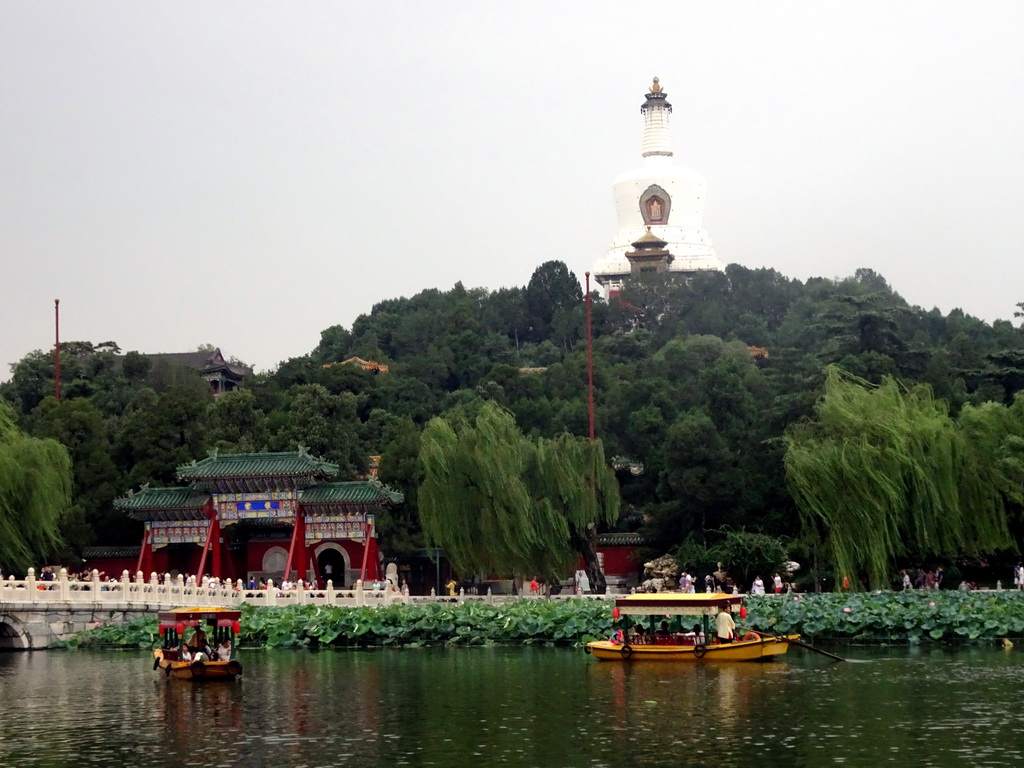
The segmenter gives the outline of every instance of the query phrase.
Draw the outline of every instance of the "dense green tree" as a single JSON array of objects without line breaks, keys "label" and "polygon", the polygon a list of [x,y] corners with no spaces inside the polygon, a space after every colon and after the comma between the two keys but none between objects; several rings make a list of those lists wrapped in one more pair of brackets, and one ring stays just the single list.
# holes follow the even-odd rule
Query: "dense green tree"
[{"label": "dense green tree", "polygon": [[65,399],[58,403],[52,396],[42,402],[29,418],[29,428],[33,436],[55,440],[64,446],[70,455],[73,471],[73,503],[61,522],[61,539],[74,550],[98,541],[111,544],[137,543],[137,527],[112,508],[111,499],[117,495],[120,475],[111,455],[112,448],[106,422],[101,411],[88,400],[83,398]]},{"label": "dense green tree", "polygon": [[357,424],[358,399],[348,392],[333,396],[325,387],[318,384],[294,386],[288,393],[287,419],[283,422],[284,426],[273,439],[275,450],[294,450],[296,445],[304,446],[314,455],[320,456],[339,465],[339,477],[351,479],[366,472],[367,453],[358,437]]},{"label": "dense green tree", "polygon": [[569,319],[581,310],[583,293],[578,279],[562,261],[551,261],[543,263],[535,270],[526,288],[525,297],[526,308],[529,315],[529,329],[531,341],[551,340],[557,322],[558,337],[564,346],[577,336],[582,327]]},{"label": "dense green tree", "polygon": [[817,531],[836,573],[850,576],[856,582],[862,575],[873,589],[887,586],[898,556],[951,556],[992,551],[1010,545],[1004,499],[998,487],[978,475],[983,470],[963,434],[949,416],[945,404],[934,400],[926,386],[905,390],[890,378],[875,388],[832,367],[828,374],[825,397],[817,405],[814,419],[790,426],[785,435],[787,481],[807,528]]},{"label": "dense green tree", "polygon": [[211,405],[208,414],[208,426],[205,443],[223,453],[241,452],[242,453],[266,450],[270,437],[266,414],[258,407],[255,395],[249,389],[239,389],[221,394]]},{"label": "dense green tree", "polygon": [[524,438],[510,414],[490,402],[475,408],[432,419],[423,432],[421,452],[424,479],[418,495],[421,519],[428,541],[443,547],[452,564],[463,573],[561,576],[579,554],[580,539],[592,542],[595,526],[618,515],[618,496],[613,475],[604,464],[600,443],[579,442],[567,436],[536,442]]},{"label": "dense green tree", "polygon": [[409,417],[400,420],[393,428],[382,453],[378,473],[378,481],[403,493],[405,501],[398,507],[382,511],[377,517],[377,530],[382,549],[392,555],[408,555],[422,548],[424,544],[418,509],[418,491],[423,479],[423,470],[420,460],[421,432]]},{"label": "dense green tree", "polygon": [[15,569],[22,572],[52,554],[59,544],[60,524],[70,507],[73,484],[71,461],[66,449],[55,440],[33,438],[21,431],[15,424],[13,410],[7,405],[0,402],[0,569],[8,573]]},{"label": "dense green tree", "polygon": [[208,448],[205,436],[207,409],[211,397],[207,389],[204,399],[197,399],[196,394],[191,388],[172,387],[158,395],[152,388],[138,390],[128,408],[114,446],[115,458],[124,473],[123,490],[147,483],[158,485],[170,485],[175,483],[177,466],[204,457]]}]

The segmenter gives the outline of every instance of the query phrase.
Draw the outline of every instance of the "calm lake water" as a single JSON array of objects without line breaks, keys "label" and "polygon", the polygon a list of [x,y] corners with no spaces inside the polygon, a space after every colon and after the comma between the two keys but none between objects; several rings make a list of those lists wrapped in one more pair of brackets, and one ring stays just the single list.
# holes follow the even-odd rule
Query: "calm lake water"
[{"label": "calm lake water", "polygon": [[151,669],[151,655],[141,652],[41,652],[0,654],[0,766],[245,766],[283,768],[330,766],[556,767],[733,766],[1015,766],[1024,763],[1024,650],[839,649],[852,662],[840,664],[798,649],[773,664],[679,665],[600,663],[576,650],[536,648],[384,650],[355,652],[241,651],[246,675],[237,683],[199,685],[166,679]]}]

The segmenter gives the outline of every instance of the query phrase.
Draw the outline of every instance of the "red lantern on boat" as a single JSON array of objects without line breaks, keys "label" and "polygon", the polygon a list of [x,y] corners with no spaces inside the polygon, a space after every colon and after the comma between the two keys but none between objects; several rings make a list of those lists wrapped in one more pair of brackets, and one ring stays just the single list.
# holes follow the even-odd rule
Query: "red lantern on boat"
[{"label": "red lantern on boat", "polygon": [[182,622],[178,622],[175,627],[176,631],[179,636],[183,635],[185,630],[185,624]]},{"label": "red lantern on boat", "polygon": [[232,625],[232,629],[235,634],[239,634],[241,626],[239,621],[235,620]]},{"label": "red lantern on boat", "polygon": [[746,607],[741,605],[740,612],[740,618],[742,619],[746,619],[747,615]]},{"label": "red lantern on boat", "polygon": [[159,634],[162,636],[165,634],[167,628],[163,625],[160,625],[158,629]]},{"label": "red lantern on boat", "polygon": [[617,621],[620,617],[620,611],[618,607],[615,607],[612,612],[613,619]]}]

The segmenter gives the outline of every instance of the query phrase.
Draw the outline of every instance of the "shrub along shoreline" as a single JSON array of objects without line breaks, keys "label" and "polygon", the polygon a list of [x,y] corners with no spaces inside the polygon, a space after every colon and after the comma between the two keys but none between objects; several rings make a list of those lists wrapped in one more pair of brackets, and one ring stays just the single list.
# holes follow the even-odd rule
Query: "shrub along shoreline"
[{"label": "shrub along shoreline", "polygon": [[[379,609],[310,606],[260,607],[244,606],[239,644],[246,648],[399,647],[545,644],[571,646],[609,635],[617,625],[612,618],[612,604],[606,601],[525,599],[512,604],[490,605],[476,602],[394,605]],[[746,597],[747,619],[737,621],[743,628],[776,634],[799,633],[808,641],[853,642],[868,644],[985,643],[1005,638],[1024,638],[1024,592],[887,591],[866,593],[831,593]],[[156,615],[124,624],[102,624],[52,648],[148,648],[160,646]],[[634,623],[632,617],[624,617],[620,624]]]}]

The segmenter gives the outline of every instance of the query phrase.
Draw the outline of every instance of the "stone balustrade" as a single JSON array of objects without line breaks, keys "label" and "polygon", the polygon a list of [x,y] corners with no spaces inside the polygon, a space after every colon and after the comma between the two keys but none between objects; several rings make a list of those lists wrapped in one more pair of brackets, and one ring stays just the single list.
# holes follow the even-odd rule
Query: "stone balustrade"
[{"label": "stone balustrade", "polygon": [[[409,596],[391,589],[365,589],[358,580],[353,589],[335,589],[329,580],[324,588],[310,588],[300,580],[286,590],[270,581],[266,588],[250,589],[241,580],[204,586],[191,577],[150,574],[148,581],[140,571],[132,578],[126,569],[117,581],[103,581],[95,569],[88,580],[71,580],[63,567],[53,581],[37,579],[34,569],[29,569],[26,578],[18,580],[12,576],[0,580],[0,604],[40,605],[50,604],[94,609],[109,605],[120,610],[153,610],[192,606],[237,607],[243,604],[258,606],[312,605],[335,606],[384,606],[397,603],[414,604],[433,602],[481,602],[491,604],[513,602],[525,598],[519,595],[471,595],[461,591],[457,596],[441,595]],[[572,593],[543,598],[557,600],[578,598],[607,599],[615,595],[577,595]]]}]

